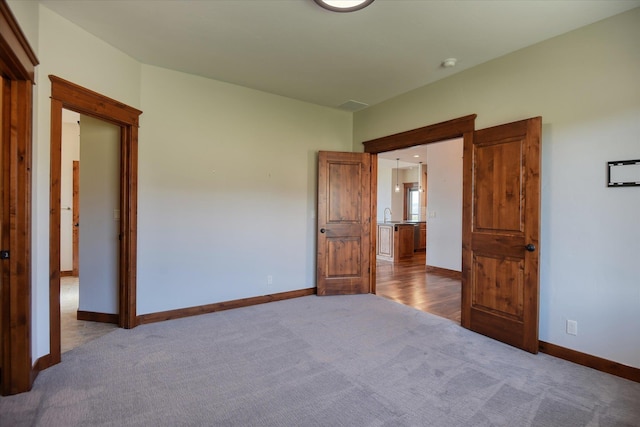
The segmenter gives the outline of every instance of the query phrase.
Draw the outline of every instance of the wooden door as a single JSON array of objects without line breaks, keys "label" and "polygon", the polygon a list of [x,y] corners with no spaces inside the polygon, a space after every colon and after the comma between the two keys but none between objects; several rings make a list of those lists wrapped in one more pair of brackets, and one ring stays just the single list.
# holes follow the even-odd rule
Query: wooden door
[{"label": "wooden door", "polygon": [[463,261],[462,326],[533,353],[538,351],[539,256],[540,162],[541,117],[530,119],[476,131],[472,140],[465,141],[464,156]]},{"label": "wooden door", "polygon": [[370,191],[371,161],[370,155],[366,153],[348,153],[319,151],[318,168],[317,290],[317,295],[357,294],[370,292],[370,267],[371,249],[370,245],[371,213],[371,195]]},{"label": "wooden door", "polygon": [[[4,78],[0,74],[0,249],[5,247],[4,219],[5,205],[5,198],[6,192],[4,186],[5,181],[4,174],[6,168],[4,162],[5,132],[9,131],[9,127],[4,125],[4,99],[5,83]],[[4,335],[3,337],[4,327],[3,323],[4,315],[3,310],[4,278],[5,270],[4,265],[0,259],[0,390],[3,390],[2,383],[4,348]]]}]

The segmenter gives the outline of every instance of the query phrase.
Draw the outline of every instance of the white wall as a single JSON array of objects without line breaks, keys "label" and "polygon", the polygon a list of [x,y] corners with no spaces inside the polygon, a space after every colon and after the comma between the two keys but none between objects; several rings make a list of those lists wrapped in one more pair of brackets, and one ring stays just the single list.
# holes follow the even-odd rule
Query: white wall
[{"label": "white wall", "polygon": [[427,237],[426,265],[458,271],[462,271],[461,259],[462,255],[462,211],[463,143],[461,139],[446,141],[427,145],[428,182],[427,191]]},{"label": "white wall", "polygon": [[[384,222],[384,212],[385,208],[392,209],[392,193],[394,190],[395,176],[393,173],[395,161],[386,159],[378,158],[377,195],[377,222]],[[387,220],[391,219],[390,218],[388,211],[387,212]]]},{"label": "white wall", "polygon": [[[543,119],[540,314],[540,339],[554,344],[640,368],[640,276],[637,266],[640,249],[640,228],[637,218],[640,211],[640,188],[606,188],[606,161],[640,158],[640,85],[638,81],[640,70],[640,7],[628,12],[566,34],[489,62],[356,113],[354,117],[354,150],[363,151],[360,142],[477,112],[476,129],[540,115]],[[566,319],[578,320],[578,336],[565,334]]]},{"label": "white wall", "polygon": [[[195,76],[150,66],[142,66],[142,110],[139,155],[138,288],[138,313],[142,314],[313,287],[315,283],[316,164],[318,150],[350,151],[352,140],[351,114]],[[267,275],[272,275],[273,283],[267,284]]]},{"label": "white wall", "polygon": [[79,279],[79,310],[83,311],[114,314],[118,314],[119,250],[120,188],[120,127],[82,114],[80,121],[80,198]]},{"label": "white wall", "polygon": [[73,267],[73,161],[79,160],[80,134],[80,129],[78,123],[63,123],[62,129],[61,184],[61,206],[60,243],[61,247],[60,254],[60,267],[61,271],[71,271]]}]

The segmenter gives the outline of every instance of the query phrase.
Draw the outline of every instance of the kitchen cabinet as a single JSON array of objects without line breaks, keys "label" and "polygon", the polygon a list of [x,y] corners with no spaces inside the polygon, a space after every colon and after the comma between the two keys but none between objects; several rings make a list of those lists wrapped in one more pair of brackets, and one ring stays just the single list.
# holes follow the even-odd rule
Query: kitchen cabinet
[{"label": "kitchen cabinet", "polygon": [[414,245],[415,223],[379,223],[377,229],[377,251],[376,255],[377,259],[395,262],[412,258],[414,250]]},{"label": "kitchen cabinet", "polygon": [[416,227],[416,235],[414,251],[426,251],[427,230],[427,226],[426,222],[419,222]]}]

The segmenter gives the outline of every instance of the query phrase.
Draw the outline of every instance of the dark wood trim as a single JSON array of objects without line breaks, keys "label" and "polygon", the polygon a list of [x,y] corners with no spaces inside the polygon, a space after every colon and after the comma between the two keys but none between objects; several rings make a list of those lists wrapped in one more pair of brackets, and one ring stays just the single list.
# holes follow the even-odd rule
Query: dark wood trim
[{"label": "dark wood trim", "polygon": [[77,310],[77,320],[89,321],[96,322],[104,323],[119,324],[119,314],[114,314],[104,313],[85,311]]},{"label": "dark wood trim", "polygon": [[1,329],[0,334],[0,359],[2,363],[2,377],[0,385],[0,394],[5,395],[20,393],[31,389],[33,372],[31,346],[31,205],[32,120],[34,71],[38,61],[5,0],[0,0],[0,67],[2,99],[1,118],[1,149],[2,196],[1,204],[2,249],[10,252],[10,258],[0,262],[0,273],[2,282],[0,300]]},{"label": "dark wood trim", "polygon": [[640,368],[631,367],[623,364],[598,357],[563,347],[543,341],[539,341],[539,350],[544,353],[562,359],[610,374],[636,382],[640,382]]},{"label": "dark wood trim", "polygon": [[75,276],[73,270],[67,270],[65,271],[61,271],[60,273],[60,277],[73,277]]},{"label": "dark wood trim", "polygon": [[32,368],[31,373],[31,382],[33,383],[41,371],[49,367],[53,366],[50,359],[50,355],[46,355],[37,359]]},{"label": "dark wood trim", "polygon": [[378,158],[377,154],[371,154],[370,159],[371,166],[370,183],[370,189],[371,193],[370,202],[370,207],[371,211],[370,216],[371,221],[370,242],[370,293],[376,294],[376,274],[377,232],[378,223],[377,218],[377,186],[378,164]]},{"label": "dark wood trim", "polygon": [[62,101],[64,108],[121,126],[126,126],[139,127],[139,117],[143,112],[120,102],[78,85],[53,75],[48,75],[51,82],[51,98]]},{"label": "dark wood trim", "polygon": [[448,269],[432,266],[426,265],[425,271],[428,273],[445,276],[449,278],[454,279],[461,280],[462,276],[462,272],[454,270]]},{"label": "dark wood trim", "polygon": [[374,153],[384,152],[404,148],[452,139],[461,137],[465,132],[474,132],[476,114],[470,115],[431,125],[399,133],[367,141],[363,142],[365,152]]},{"label": "dark wood trim", "polygon": [[60,208],[61,202],[61,158],[62,136],[62,101],[51,99],[50,143],[51,147],[50,154],[50,226],[49,231],[50,237],[49,260],[50,279],[49,294],[50,340],[50,360],[53,365],[61,362],[61,331],[60,308],[60,224],[61,212]]},{"label": "dark wood trim", "polygon": [[51,131],[50,232],[50,353],[52,364],[59,363],[61,358],[60,335],[60,203],[62,112],[64,108],[121,126],[120,144],[121,149],[120,218],[119,277],[119,304],[118,325],[124,328],[134,328],[137,324],[136,310],[137,220],[137,154],[139,118],[141,111],[117,101],[50,74],[51,88]]},{"label": "dark wood trim", "polygon": [[79,276],[79,223],[80,219],[79,206],[79,161],[75,160],[72,163],[72,276]]},{"label": "dark wood trim", "polygon": [[462,212],[462,276],[461,281],[462,285],[461,296],[461,326],[468,329],[471,327],[471,308],[472,294],[471,277],[473,261],[471,247],[472,237],[473,205],[472,201],[473,187],[473,151],[474,131],[470,130],[463,135],[463,189]]},{"label": "dark wood trim", "polygon": [[173,310],[146,314],[138,316],[138,324],[146,324],[192,316],[226,310],[251,306],[271,302],[284,300],[307,296],[316,294],[316,288],[308,288],[298,290],[279,293],[216,303]]}]

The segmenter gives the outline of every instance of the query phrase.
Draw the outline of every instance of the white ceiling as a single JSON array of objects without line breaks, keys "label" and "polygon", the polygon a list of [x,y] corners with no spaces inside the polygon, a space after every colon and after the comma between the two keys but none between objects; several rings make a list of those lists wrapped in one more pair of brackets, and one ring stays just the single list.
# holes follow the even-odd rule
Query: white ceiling
[{"label": "white ceiling", "polygon": [[[350,100],[373,105],[395,96],[516,50],[639,6],[640,0],[377,0],[368,8],[354,13],[334,13],[321,8],[311,0],[119,0],[40,0],[45,6],[143,63],[195,74],[329,107],[337,107]],[[453,68],[441,67],[442,60],[450,57],[458,58],[458,65]]]}]

